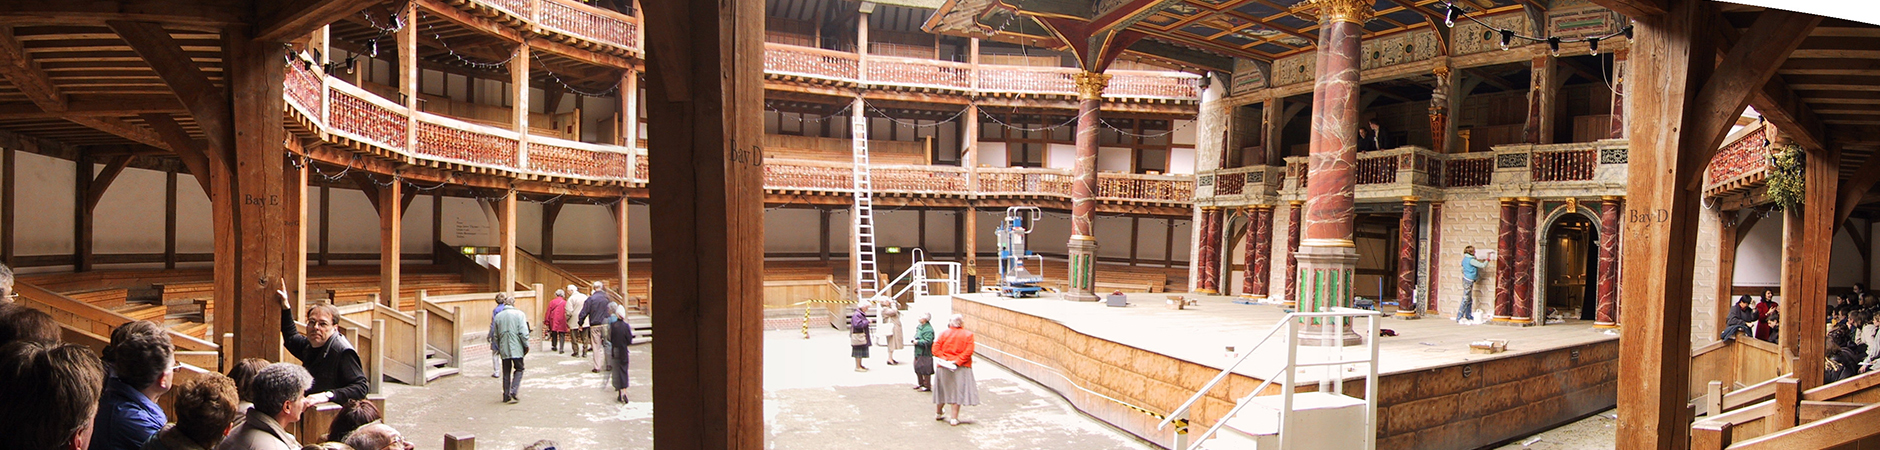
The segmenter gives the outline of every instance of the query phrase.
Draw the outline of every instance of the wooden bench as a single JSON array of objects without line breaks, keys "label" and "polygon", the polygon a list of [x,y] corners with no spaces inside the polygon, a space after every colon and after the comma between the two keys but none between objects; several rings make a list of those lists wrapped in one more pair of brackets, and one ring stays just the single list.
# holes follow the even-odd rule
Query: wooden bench
[{"label": "wooden bench", "polygon": [[62,293],[75,300],[104,308],[111,308],[124,305],[128,297],[128,290],[123,288],[104,288],[73,292]]}]

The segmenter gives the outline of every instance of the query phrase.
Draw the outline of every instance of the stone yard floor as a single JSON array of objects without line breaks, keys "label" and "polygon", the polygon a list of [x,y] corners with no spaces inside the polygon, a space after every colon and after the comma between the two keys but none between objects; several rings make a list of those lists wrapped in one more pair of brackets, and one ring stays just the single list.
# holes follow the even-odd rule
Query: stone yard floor
[{"label": "stone yard floor", "polygon": [[[845,331],[813,327],[807,340],[798,329],[765,332],[765,420],[768,427],[767,449],[867,448],[871,450],[956,448],[973,449],[1151,449],[1156,447],[1077,411],[1055,393],[986,361],[974,366],[982,405],[963,408],[959,427],[933,420],[931,394],[910,390],[914,383],[911,345],[895,353],[902,365],[885,365],[881,346],[864,362],[871,372],[854,373]],[[536,349],[526,358],[519,405],[502,405],[498,379],[491,378],[489,349],[479,341],[467,347],[462,374],[433,380],[426,388],[386,382],[383,386],[392,425],[420,448],[441,448],[444,434],[475,435],[478,449],[520,449],[542,438],[556,441],[561,449],[635,449],[651,447],[652,416],[650,364],[655,364],[650,343],[632,347],[631,405],[613,403],[603,374],[590,373],[587,361]],[[905,332],[911,337],[920,312],[933,312],[942,329],[948,304],[943,297],[931,297],[905,312]]]}]

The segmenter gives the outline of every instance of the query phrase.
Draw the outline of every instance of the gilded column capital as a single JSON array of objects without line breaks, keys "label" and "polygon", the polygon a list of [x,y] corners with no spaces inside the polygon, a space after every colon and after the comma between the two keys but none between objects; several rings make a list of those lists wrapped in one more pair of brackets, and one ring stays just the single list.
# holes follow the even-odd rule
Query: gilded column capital
[{"label": "gilded column capital", "polygon": [[1112,75],[1102,73],[1083,71],[1073,75],[1079,97],[1083,100],[1100,100],[1103,92],[1107,86]]},{"label": "gilded column capital", "polygon": [[1371,0],[1307,0],[1294,7],[1293,11],[1312,13],[1318,16],[1321,25],[1336,22],[1346,22],[1362,24],[1372,18],[1376,14]]},{"label": "gilded column capital", "polygon": [[1432,74],[1439,77],[1448,77],[1451,73],[1451,68],[1446,65],[1436,65],[1432,70]]}]

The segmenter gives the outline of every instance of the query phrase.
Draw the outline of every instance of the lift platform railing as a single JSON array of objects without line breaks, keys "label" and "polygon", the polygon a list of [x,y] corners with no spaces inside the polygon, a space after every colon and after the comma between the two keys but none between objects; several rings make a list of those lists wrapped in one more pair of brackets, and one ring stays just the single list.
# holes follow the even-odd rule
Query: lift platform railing
[{"label": "lift platform railing", "polygon": [[[1364,426],[1366,449],[1374,449],[1377,421],[1378,349],[1378,329],[1376,320],[1383,315],[1376,311],[1334,307],[1329,312],[1290,312],[1258,342],[1158,424],[1158,431],[1172,423],[1178,424],[1173,449],[1194,450],[1216,433],[1233,417],[1277,379],[1284,378],[1279,395],[1283,395],[1282,418],[1278,436],[1281,449],[1291,448],[1288,431],[1292,426],[1292,414],[1297,369],[1301,367],[1323,367],[1325,372],[1320,383],[1320,392],[1342,393],[1342,370],[1344,365],[1363,364],[1369,367],[1365,393],[1366,415]],[[1286,330],[1287,342],[1286,364],[1245,396],[1237,400],[1234,408],[1216,419],[1214,425],[1199,436],[1189,436],[1187,424],[1192,407],[1209,392],[1232,374],[1233,370],[1250,358],[1282,329]],[[1367,319],[1368,335],[1365,339],[1368,355],[1367,359],[1342,359],[1344,345],[1337,335],[1343,333],[1342,326],[1320,326],[1325,341],[1337,343],[1333,348],[1335,358],[1327,361],[1300,363],[1298,354],[1300,318],[1323,318],[1327,317],[1363,317]]]}]

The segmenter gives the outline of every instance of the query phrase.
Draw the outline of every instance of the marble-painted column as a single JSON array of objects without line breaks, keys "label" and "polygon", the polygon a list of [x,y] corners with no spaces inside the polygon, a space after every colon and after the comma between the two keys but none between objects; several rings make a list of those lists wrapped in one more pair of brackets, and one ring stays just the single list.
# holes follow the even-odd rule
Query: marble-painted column
[{"label": "marble-painted column", "polygon": [[1447,153],[1445,145],[1448,141],[1448,129],[1450,98],[1451,92],[1454,87],[1450,80],[1451,69],[1445,65],[1438,65],[1431,71],[1435,78],[1435,84],[1428,109],[1429,119],[1429,126],[1432,140],[1431,149],[1438,153]]},{"label": "marble-painted column", "polygon": [[1243,297],[1263,301],[1268,295],[1268,286],[1270,278],[1270,258],[1272,214],[1272,205],[1255,205],[1251,211],[1245,258],[1246,269],[1243,281]]},{"label": "marble-painted column", "polygon": [[1397,283],[1396,293],[1398,305],[1397,316],[1411,318],[1419,317],[1415,294],[1417,271],[1417,229],[1416,210],[1419,198],[1413,196],[1403,197],[1403,203],[1400,223]]},{"label": "marble-painted column", "polygon": [[1449,267],[1443,264],[1441,248],[1442,238],[1442,211],[1443,203],[1439,201],[1430,203],[1429,222],[1429,248],[1427,253],[1430,263],[1425,299],[1424,312],[1432,314],[1440,314],[1440,280],[1448,276]]},{"label": "marble-painted column", "polygon": [[1620,205],[1620,197],[1607,196],[1602,198],[1599,250],[1597,272],[1597,298],[1594,328],[1615,328],[1619,327],[1617,306],[1618,256]]},{"label": "marble-painted column", "polygon": [[1288,235],[1286,252],[1284,305],[1290,307],[1296,307],[1298,296],[1298,267],[1297,254],[1301,245],[1301,221],[1303,201],[1288,201]]},{"label": "marble-painted column", "polygon": [[1494,304],[1492,322],[1507,322],[1513,313],[1512,302],[1513,281],[1512,276],[1514,269],[1511,263],[1515,245],[1515,230],[1516,205],[1513,198],[1501,198],[1495,266],[1496,270]]},{"label": "marble-painted column", "polygon": [[1061,298],[1074,301],[1096,301],[1094,268],[1098,246],[1092,223],[1096,203],[1093,198],[1097,193],[1096,159],[1097,153],[1098,114],[1101,104],[1101,97],[1110,77],[1106,73],[1080,72],[1074,76],[1080,97],[1075,139],[1076,158],[1072,168],[1073,180],[1071,184],[1072,210],[1071,236],[1067,245],[1069,255],[1068,290]]},{"label": "marble-painted column", "polygon": [[1629,49],[1621,49],[1614,52],[1613,57],[1613,79],[1611,83],[1613,89],[1610,110],[1611,117],[1609,138],[1615,139],[1624,137],[1625,122],[1624,117],[1624,98],[1626,69],[1629,59]]},{"label": "marble-painted column", "polygon": [[1509,322],[1518,325],[1529,325],[1535,322],[1533,301],[1536,297],[1534,279],[1536,199],[1523,197],[1517,200],[1517,212],[1515,228],[1515,243],[1513,279],[1513,309]]},{"label": "marble-painted column", "polygon": [[[1365,32],[1362,24],[1374,14],[1371,0],[1313,0],[1300,5],[1316,11],[1320,22],[1312,110],[1306,210],[1304,214],[1303,237],[1298,256],[1302,280],[1297,310],[1307,312],[1350,306],[1358,254],[1353,240],[1356,134],[1359,123],[1361,37]],[[1316,321],[1299,338],[1307,345],[1356,345],[1362,340],[1349,329],[1349,321],[1336,321],[1340,329],[1329,339],[1316,328],[1321,325]]]},{"label": "marble-painted column", "polygon": [[1200,227],[1200,237],[1194,258],[1196,279],[1192,283],[1196,288],[1194,292],[1198,294],[1215,295],[1220,293],[1219,285],[1221,270],[1221,250],[1224,237],[1222,231],[1223,211],[1216,207],[1202,207]]}]

